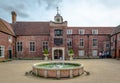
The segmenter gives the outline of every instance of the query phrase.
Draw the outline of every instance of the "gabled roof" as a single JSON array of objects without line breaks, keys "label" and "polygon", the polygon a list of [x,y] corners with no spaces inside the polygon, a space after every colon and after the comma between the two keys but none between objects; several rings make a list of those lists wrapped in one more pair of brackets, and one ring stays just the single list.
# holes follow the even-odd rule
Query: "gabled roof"
[{"label": "gabled roof", "polygon": [[0,31],[5,33],[11,35],[15,36],[15,34],[11,25],[2,19],[0,17]]},{"label": "gabled roof", "polygon": [[50,34],[49,31],[49,22],[17,22],[13,24],[12,25],[14,29],[15,34],[18,36],[23,36],[26,35],[24,36],[29,35],[49,35]]}]

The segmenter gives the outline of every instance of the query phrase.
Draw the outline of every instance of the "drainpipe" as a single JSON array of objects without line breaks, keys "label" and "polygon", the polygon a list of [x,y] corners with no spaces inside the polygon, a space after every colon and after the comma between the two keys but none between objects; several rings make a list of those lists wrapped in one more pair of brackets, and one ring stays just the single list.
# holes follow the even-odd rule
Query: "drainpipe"
[{"label": "drainpipe", "polygon": [[115,57],[113,58],[117,58],[117,33],[115,36]]},{"label": "drainpipe", "polygon": [[87,43],[88,41],[87,46],[88,44],[87,49],[87,55],[89,58],[89,35],[87,35],[87,41],[88,39]]}]

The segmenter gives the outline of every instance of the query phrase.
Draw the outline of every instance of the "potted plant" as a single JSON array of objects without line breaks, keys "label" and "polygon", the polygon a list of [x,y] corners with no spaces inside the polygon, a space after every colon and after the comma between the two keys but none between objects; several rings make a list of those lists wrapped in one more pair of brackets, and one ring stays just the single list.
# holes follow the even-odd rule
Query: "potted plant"
[{"label": "potted plant", "polygon": [[74,52],[71,48],[68,52],[69,57],[70,55],[70,60],[74,60],[73,59]]},{"label": "potted plant", "polygon": [[43,59],[48,60],[49,53],[48,49],[46,49],[43,51],[43,55],[46,57]]}]

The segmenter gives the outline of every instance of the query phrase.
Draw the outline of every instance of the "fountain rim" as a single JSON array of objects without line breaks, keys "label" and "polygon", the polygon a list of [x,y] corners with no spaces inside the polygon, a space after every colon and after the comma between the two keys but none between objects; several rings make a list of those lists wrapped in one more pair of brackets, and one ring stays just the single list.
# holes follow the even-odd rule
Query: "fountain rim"
[{"label": "fountain rim", "polygon": [[41,62],[33,64],[33,66],[31,67],[35,68],[40,69],[53,70],[64,70],[75,69],[84,67],[84,65],[82,64],[71,62],[63,62],[65,63],[76,64],[80,65],[79,66],[67,68],[49,68],[37,67],[37,65],[43,64],[56,63],[63,63],[61,62]]}]

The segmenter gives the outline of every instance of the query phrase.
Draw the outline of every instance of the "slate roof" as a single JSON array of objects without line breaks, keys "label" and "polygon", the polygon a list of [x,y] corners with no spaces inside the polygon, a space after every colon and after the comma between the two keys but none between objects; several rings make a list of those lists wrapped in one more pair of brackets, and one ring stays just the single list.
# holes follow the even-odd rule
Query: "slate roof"
[{"label": "slate roof", "polygon": [[8,34],[11,35],[15,36],[15,34],[11,25],[7,22],[0,18],[0,31]]},{"label": "slate roof", "polygon": [[31,35],[35,36],[33,35],[49,35],[50,34],[49,31],[49,22],[15,22],[17,23],[13,24],[12,25],[14,29],[14,31],[17,36],[22,36]]}]

